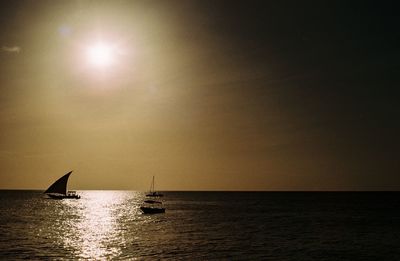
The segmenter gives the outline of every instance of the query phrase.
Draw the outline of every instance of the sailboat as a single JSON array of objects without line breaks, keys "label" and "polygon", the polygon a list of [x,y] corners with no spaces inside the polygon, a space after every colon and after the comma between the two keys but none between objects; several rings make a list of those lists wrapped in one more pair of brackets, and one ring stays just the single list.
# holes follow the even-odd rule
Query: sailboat
[{"label": "sailboat", "polygon": [[66,174],[53,183],[44,193],[48,195],[50,197],[56,199],[63,199],[67,198],[78,199],[81,197],[74,191],[68,191],[67,188],[67,184],[69,177],[72,172],[73,171],[71,171]]},{"label": "sailboat", "polygon": [[155,192],[154,185],[154,177],[153,175],[152,182],[150,187],[150,191],[145,195],[148,197],[161,197],[164,195],[160,193],[156,191]]}]

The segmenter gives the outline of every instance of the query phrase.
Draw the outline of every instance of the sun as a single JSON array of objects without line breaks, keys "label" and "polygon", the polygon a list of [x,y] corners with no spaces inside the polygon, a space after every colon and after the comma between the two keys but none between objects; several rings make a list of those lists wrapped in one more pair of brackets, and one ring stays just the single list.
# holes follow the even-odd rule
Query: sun
[{"label": "sun", "polygon": [[87,58],[89,63],[94,66],[99,67],[107,67],[113,64],[114,62],[115,55],[115,51],[113,47],[111,45],[104,43],[99,42],[87,48]]}]

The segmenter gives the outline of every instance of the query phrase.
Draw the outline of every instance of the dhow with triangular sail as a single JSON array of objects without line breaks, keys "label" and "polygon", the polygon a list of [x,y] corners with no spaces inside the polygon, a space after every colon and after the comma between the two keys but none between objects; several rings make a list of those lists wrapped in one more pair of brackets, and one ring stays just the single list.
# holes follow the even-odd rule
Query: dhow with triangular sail
[{"label": "dhow with triangular sail", "polygon": [[53,183],[44,193],[48,195],[50,197],[56,199],[63,199],[67,198],[74,199],[78,199],[81,197],[74,191],[68,191],[67,188],[67,184],[70,174],[71,176],[72,171],[71,171],[66,174]]}]

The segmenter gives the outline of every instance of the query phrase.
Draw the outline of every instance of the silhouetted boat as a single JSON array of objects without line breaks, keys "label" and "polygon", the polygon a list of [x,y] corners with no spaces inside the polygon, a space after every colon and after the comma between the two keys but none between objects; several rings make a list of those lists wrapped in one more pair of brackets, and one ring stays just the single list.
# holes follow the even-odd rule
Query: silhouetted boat
[{"label": "silhouetted boat", "polygon": [[161,213],[165,213],[165,209],[162,205],[162,202],[153,200],[145,200],[143,205],[139,208],[141,209],[143,213],[148,214],[154,214]]},{"label": "silhouetted boat", "polygon": [[68,198],[73,199],[78,199],[81,197],[74,191],[67,191],[67,185],[68,179],[72,171],[71,171],[66,174],[53,183],[44,193],[48,195],[50,197],[56,199],[64,199]]},{"label": "silhouetted boat", "polygon": [[151,197],[163,197],[163,194],[159,193],[160,192],[155,191],[154,186],[154,177],[153,175],[152,182],[150,187],[150,191],[146,194],[146,196]]}]

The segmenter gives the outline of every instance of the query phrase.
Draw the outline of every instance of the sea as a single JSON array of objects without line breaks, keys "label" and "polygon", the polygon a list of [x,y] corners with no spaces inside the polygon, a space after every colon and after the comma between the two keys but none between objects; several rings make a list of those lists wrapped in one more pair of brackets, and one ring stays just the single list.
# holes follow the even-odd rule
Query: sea
[{"label": "sea", "polygon": [[400,260],[400,192],[394,192],[164,192],[163,202],[166,209],[164,214],[147,215],[141,212],[140,207],[145,197],[144,192],[130,191],[78,191],[82,199],[65,199],[61,200],[49,199],[40,191],[2,190],[0,194],[0,260],[30,259],[35,260],[297,260]]}]

